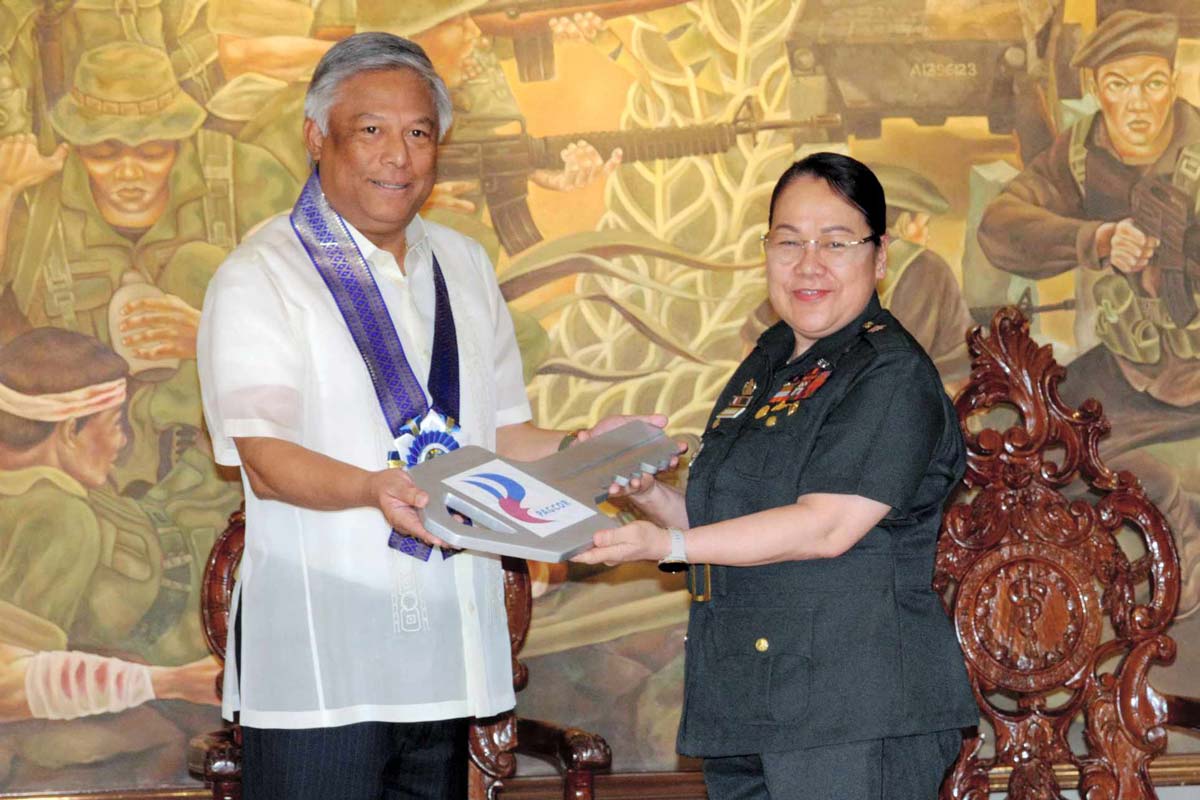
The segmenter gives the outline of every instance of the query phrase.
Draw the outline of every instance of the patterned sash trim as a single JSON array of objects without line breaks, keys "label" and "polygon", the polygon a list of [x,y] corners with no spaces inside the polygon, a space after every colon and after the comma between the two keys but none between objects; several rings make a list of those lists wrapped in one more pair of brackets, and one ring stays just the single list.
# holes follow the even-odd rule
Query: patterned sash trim
[{"label": "patterned sash trim", "polygon": [[[435,320],[430,374],[428,384],[433,402],[432,408],[407,358],[376,281],[342,218],[331,208],[322,191],[316,171],[309,178],[291,214],[291,225],[334,299],[368,370],[379,404],[393,437],[400,437],[412,421],[424,419],[431,409],[453,420],[459,417],[459,368],[456,330],[444,277],[434,253]],[[421,541],[393,531],[388,546],[427,561],[431,549]]]}]

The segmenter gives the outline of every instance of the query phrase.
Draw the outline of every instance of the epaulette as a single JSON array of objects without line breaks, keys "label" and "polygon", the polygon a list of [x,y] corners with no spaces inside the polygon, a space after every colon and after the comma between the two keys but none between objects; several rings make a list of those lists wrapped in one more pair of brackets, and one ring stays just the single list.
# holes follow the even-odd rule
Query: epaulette
[{"label": "epaulette", "polygon": [[860,339],[865,341],[877,352],[908,348],[908,338],[905,334],[904,330],[889,314],[884,319],[878,318],[866,321],[863,325]]}]

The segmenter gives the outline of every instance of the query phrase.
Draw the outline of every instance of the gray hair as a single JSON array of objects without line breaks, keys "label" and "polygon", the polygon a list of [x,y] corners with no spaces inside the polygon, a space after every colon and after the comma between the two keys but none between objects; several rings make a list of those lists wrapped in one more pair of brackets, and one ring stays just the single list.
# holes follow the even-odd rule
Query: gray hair
[{"label": "gray hair", "polygon": [[342,40],[329,49],[318,63],[306,94],[304,108],[305,116],[313,120],[323,135],[328,135],[329,115],[342,82],[362,72],[384,70],[408,69],[417,73],[429,87],[435,103],[438,120],[438,140],[442,139],[452,123],[452,105],[448,89],[422,48],[410,40],[385,32],[362,32]]}]

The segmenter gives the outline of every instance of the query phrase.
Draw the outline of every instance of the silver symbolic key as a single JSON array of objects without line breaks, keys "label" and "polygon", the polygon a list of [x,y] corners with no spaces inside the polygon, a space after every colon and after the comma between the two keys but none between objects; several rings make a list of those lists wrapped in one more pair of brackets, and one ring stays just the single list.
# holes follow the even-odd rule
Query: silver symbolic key
[{"label": "silver symbolic key", "polygon": [[[452,546],[549,562],[563,561],[590,546],[594,532],[613,526],[615,522],[595,508],[614,481],[623,486],[639,473],[654,474],[666,468],[679,449],[660,429],[645,422],[634,421],[535,462],[513,462],[478,446],[465,446],[417,465],[409,471],[414,482],[431,497],[422,515],[426,528]],[[473,520],[470,526],[455,519],[448,511],[455,511]]]}]

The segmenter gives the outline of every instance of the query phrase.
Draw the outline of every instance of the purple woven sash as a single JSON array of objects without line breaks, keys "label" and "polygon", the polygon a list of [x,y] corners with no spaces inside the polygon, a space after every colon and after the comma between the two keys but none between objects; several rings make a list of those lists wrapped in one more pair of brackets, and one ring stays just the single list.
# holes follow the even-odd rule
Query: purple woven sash
[{"label": "purple woven sash", "polygon": [[[445,281],[437,257],[433,254],[433,272],[436,303],[433,348],[428,385],[432,400],[432,407],[407,358],[377,283],[341,216],[332,209],[321,190],[317,173],[309,178],[291,214],[291,225],[334,299],[368,370],[379,403],[393,437],[399,437],[411,421],[422,419],[431,408],[451,421],[459,417],[459,364],[456,330]],[[418,539],[393,531],[388,546],[427,561],[431,548]]]}]

